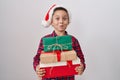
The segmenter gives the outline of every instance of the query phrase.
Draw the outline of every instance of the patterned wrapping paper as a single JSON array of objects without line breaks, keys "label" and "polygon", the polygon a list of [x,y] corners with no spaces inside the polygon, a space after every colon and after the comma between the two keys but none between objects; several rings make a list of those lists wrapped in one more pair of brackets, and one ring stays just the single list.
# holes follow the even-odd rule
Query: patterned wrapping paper
[{"label": "patterned wrapping paper", "polygon": [[46,52],[57,50],[72,50],[72,40],[70,35],[66,35],[68,36],[61,36],[51,37],[43,38],[43,43],[45,53]]},{"label": "patterned wrapping paper", "polygon": [[42,63],[47,63],[45,64],[49,63],[53,63],[62,61],[66,61],[73,60],[77,59],[77,55],[75,51],[73,50],[69,50],[71,51],[60,51],[46,52],[42,51],[40,57],[41,64]]}]

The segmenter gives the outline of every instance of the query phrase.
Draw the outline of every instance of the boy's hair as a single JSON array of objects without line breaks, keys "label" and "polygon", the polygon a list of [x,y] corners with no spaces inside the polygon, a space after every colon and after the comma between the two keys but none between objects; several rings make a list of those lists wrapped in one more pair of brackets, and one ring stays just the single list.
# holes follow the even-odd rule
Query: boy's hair
[{"label": "boy's hair", "polygon": [[64,11],[69,15],[67,9],[66,9],[62,7],[59,7],[55,8],[52,15],[54,15],[55,11],[59,10],[63,10]]},{"label": "boy's hair", "polygon": [[[55,11],[60,10],[62,10],[66,12],[68,16],[68,20],[69,18],[69,14],[67,9],[62,7],[58,7],[54,9],[53,12],[52,17],[54,15]],[[70,23],[70,20],[69,21]]]}]

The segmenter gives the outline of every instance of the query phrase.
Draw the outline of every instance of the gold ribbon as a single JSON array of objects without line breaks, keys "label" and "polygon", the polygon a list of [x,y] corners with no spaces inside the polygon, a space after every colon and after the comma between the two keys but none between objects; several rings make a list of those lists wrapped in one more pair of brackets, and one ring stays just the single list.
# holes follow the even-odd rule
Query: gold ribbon
[{"label": "gold ribbon", "polygon": [[[68,46],[65,46],[73,43],[66,43],[66,44],[58,44],[59,43],[51,44],[51,45],[44,45],[44,46],[47,46],[47,49],[50,50],[53,47],[53,51],[55,47],[60,47],[62,51],[63,49],[68,49]],[[54,47],[53,46],[54,46]]]}]

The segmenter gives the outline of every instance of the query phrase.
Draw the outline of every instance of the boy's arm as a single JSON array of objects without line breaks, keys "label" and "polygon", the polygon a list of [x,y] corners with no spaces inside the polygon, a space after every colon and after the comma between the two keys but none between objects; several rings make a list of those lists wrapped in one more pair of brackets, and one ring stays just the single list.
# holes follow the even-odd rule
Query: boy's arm
[{"label": "boy's arm", "polygon": [[34,56],[33,61],[33,65],[35,72],[36,70],[36,66],[39,65],[40,57],[41,52],[43,49],[43,45],[42,40],[41,38],[40,42],[37,52],[38,53]]},{"label": "boy's arm", "polygon": [[80,59],[80,60],[84,67],[84,71],[86,67],[84,56],[84,55],[82,51],[79,43],[77,39],[73,37],[72,40],[73,44],[72,45],[74,50],[76,51],[77,55]]}]

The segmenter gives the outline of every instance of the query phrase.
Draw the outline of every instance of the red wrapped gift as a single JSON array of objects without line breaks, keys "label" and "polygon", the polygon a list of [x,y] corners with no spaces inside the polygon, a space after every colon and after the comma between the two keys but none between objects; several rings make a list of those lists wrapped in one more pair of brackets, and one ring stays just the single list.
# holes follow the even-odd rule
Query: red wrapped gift
[{"label": "red wrapped gift", "polygon": [[46,70],[45,76],[42,77],[44,78],[53,78],[57,77],[68,76],[77,75],[78,74],[75,69],[77,66],[80,66],[80,60],[78,57],[76,60],[63,62],[59,62],[46,64],[40,63],[40,68],[42,68]]}]

